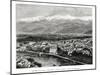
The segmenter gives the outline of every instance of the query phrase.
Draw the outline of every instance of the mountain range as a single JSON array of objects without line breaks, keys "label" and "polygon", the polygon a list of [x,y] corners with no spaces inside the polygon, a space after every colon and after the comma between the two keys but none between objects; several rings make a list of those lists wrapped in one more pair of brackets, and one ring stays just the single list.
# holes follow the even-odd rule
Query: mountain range
[{"label": "mountain range", "polygon": [[30,33],[33,34],[55,34],[60,33],[58,34],[73,33],[82,33],[91,34],[92,32],[92,20],[88,20],[78,19],[64,19],[60,18],[62,19],[51,19],[53,20],[49,19],[51,20],[45,19],[38,20],[32,21],[33,20],[29,21],[20,21],[16,22],[16,30],[17,34],[24,34],[22,33],[26,34],[24,33],[28,34]]}]

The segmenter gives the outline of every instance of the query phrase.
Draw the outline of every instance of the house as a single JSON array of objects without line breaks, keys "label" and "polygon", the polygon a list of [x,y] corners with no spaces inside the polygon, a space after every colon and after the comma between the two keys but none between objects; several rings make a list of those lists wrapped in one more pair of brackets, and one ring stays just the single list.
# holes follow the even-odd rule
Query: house
[{"label": "house", "polygon": [[51,44],[50,49],[49,53],[50,52],[52,54],[57,54],[57,45],[55,44]]},{"label": "house", "polygon": [[29,42],[29,45],[33,45],[37,42]]},{"label": "house", "polygon": [[25,51],[26,50],[26,46],[22,46],[19,50],[20,51]]}]

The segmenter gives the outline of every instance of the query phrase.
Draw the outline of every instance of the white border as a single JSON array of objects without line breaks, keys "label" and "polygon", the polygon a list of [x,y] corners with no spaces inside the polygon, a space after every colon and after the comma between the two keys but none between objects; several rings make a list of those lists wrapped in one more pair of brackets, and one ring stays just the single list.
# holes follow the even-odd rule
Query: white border
[{"label": "white border", "polygon": [[[59,4],[54,4],[50,3],[52,4],[46,3],[38,3],[32,2],[34,3],[30,2],[22,2],[12,1],[12,74],[23,73],[30,73],[43,72],[58,71],[66,71],[64,70],[68,71],[71,70],[75,70],[90,69],[95,69],[95,51],[96,53],[95,48],[95,7],[91,6],[87,6],[73,5],[69,5],[65,4],[67,5]],[[58,6],[67,6],[71,7],[69,6],[74,7],[85,7],[92,8],[92,12],[93,16],[92,15],[93,21],[93,28],[92,26],[93,30],[93,64],[91,65],[83,65],[73,66],[69,66],[55,67],[49,67],[35,68],[20,69],[16,69],[16,4],[28,4],[43,5]]]}]

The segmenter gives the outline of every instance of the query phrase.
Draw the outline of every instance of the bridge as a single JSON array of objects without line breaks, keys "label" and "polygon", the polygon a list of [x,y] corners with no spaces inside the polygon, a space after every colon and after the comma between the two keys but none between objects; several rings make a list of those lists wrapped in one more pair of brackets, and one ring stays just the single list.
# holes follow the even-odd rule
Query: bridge
[{"label": "bridge", "polygon": [[25,55],[28,54],[29,55],[30,53],[30,55],[34,54],[38,54],[39,56],[44,55],[52,56],[62,59],[71,61],[82,65],[83,65],[87,64],[85,63],[71,59],[71,58],[61,56],[56,54],[48,53],[41,52],[29,51],[17,51],[17,53]]}]

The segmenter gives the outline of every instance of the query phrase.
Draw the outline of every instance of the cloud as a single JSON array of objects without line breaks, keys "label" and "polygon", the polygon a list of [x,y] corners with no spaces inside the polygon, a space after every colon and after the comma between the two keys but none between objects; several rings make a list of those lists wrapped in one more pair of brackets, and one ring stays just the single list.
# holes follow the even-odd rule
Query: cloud
[{"label": "cloud", "polygon": [[79,7],[65,6],[56,6],[48,4],[49,5],[44,5],[34,4],[36,5],[32,4],[17,4],[16,7],[16,20],[29,18],[31,19],[33,16],[33,20],[35,18],[37,18],[38,21],[38,17],[40,20],[41,16],[43,20],[44,17],[48,17],[49,19],[55,17],[55,18],[58,17],[56,18],[63,16],[67,15],[65,16],[70,17],[70,15],[74,17],[76,16],[76,17],[91,16],[92,16],[92,9],[88,7]]},{"label": "cloud", "polygon": [[86,21],[91,20],[92,20],[92,17],[90,16],[85,16],[79,17],[68,15],[54,15],[52,16],[40,16],[32,17],[22,18],[17,21],[20,22],[18,21],[25,22],[32,22],[44,20],[50,21],[53,20],[61,20],[59,19],[66,20],[73,20],[77,19]]}]

